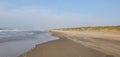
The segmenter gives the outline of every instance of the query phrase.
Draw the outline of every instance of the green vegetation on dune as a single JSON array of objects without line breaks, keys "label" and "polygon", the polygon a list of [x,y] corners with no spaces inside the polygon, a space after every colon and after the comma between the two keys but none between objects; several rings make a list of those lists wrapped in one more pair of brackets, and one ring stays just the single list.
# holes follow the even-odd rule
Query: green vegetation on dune
[{"label": "green vegetation on dune", "polygon": [[64,28],[60,30],[73,30],[77,31],[75,30],[82,31],[120,31],[120,26],[97,26],[93,27],[85,27],[73,28]]}]

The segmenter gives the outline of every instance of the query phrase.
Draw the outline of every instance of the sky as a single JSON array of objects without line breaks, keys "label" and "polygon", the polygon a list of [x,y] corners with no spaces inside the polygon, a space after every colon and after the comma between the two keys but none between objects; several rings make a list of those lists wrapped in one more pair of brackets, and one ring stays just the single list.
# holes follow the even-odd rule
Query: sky
[{"label": "sky", "polygon": [[91,26],[99,26],[116,25],[120,25],[120,0],[0,0],[0,28],[4,28],[19,29],[35,30],[48,29],[63,28],[70,27],[74,27]]}]

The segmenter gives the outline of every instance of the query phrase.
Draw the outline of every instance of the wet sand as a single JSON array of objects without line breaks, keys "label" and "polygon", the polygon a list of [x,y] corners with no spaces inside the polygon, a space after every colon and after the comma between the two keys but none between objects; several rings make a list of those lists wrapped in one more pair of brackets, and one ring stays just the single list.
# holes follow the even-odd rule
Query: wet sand
[{"label": "wet sand", "polygon": [[120,38],[119,33],[115,33],[101,32],[84,32],[80,31],[82,32],[70,31],[52,31],[54,36],[57,36],[61,38],[58,40],[52,41],[42,44],[37,45],[36,48],[35,48],[28,52],[20,56],[21,57],[120,57]]}]

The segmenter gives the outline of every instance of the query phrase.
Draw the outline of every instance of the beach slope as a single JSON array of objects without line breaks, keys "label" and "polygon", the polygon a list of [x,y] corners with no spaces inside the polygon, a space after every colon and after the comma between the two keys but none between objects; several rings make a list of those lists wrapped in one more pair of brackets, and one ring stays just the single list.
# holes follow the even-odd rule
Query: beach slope
[{"label": "beach slope", "polygon": [[45,43],[37,45],[35,48],[28,52],[20,56],[21,57],[120,57],[120,38],[119,33],[115,33],[99,32],[90,32],[80,31],[82,32],[78,31],[65,31],[59,30],[55,30],[51,32],[54,34],[52,35],[57,36],[61,38],[58,40],[52,41]]}]

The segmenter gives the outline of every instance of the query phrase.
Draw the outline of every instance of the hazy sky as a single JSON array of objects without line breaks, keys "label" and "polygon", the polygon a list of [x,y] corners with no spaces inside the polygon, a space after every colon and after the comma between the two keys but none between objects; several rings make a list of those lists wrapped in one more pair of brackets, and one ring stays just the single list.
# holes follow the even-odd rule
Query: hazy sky
[{"label": "hazy sky", "polygon": [[45,29],[52,28],[69,27],[74,27],[89,26],[106,25],[120,25],[120,0],[0,0],[0,27],[3,28],[9,28],[26,29]]}]

